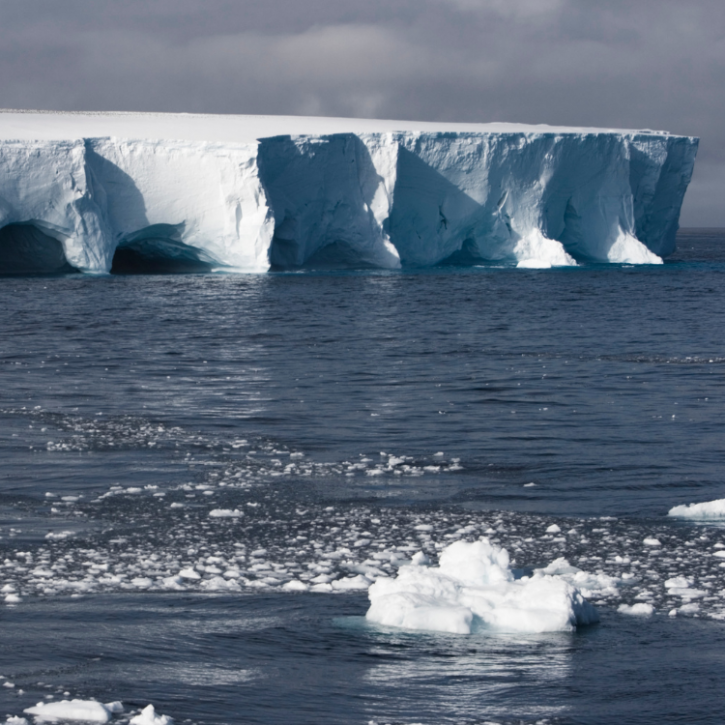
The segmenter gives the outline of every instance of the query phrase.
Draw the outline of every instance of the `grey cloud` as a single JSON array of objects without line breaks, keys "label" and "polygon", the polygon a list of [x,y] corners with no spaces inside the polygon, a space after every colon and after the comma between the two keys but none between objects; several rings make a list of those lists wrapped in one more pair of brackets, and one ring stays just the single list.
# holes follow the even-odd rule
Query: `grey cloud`
[{"label": "grey cloud", "polygon": [[725,225],[725,132],[720,121],[725,113],[725,5],[713,0],[607,0],[368,0],[354,3],[347,0],[155,0],[63,0],[5,0],[0,6],[0,93],[4,107],[345,115],[472,121],[504,120],[551,124],[663,129],[702,137],[700,158],[683,215],[683,225]]}]

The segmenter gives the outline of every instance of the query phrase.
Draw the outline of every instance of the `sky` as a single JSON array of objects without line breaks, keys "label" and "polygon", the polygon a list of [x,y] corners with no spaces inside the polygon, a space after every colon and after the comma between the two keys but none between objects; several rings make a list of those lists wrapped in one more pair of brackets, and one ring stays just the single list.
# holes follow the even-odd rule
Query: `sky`
[{"label": "sky", "polygon": [[681,217],[681,226],[725,226],[725,1],[715,0],[349,0],[0,0],[0,107],[11,108],[353,116],[434,121],[511,122],[664,130],[700,138],[700,151]]}]

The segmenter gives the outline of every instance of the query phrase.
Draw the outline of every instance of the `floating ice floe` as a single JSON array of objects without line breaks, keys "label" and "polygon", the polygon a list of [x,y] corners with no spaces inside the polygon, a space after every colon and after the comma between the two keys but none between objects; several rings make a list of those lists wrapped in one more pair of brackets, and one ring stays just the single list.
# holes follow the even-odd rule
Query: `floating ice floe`
[{"label": "floating ice floe", "polygon": [[39,702],[36,706],[25,709],[24,713],[31,715],[40,723],[70,721],[98,723],[108,723],[115,713],[122,711],[121,703],[112,703],[107,705],[91,700],[75,700],[54,702]]},{"label": "floating ice floe", "polygon": [[679,505],[672,508],[667,514],[672,517],[686,518],[700,520],[725,519],[725,498],[712,501],[699,503],[694,503],[687,505]]},{"label": "floating ice floe", "polygon": [[461,634],[468,634],[477,629],[490,629],[531,633],[574,630],[578,626],[598,621],[597,611],[582,595],[580,591],[562,577],[537,571],[533,575],[515,579],[509,564],[509,556],[506,550],[491,544],[487,538],[471,543],[457,541],[446,548],[441,554],[438,567],[421,566],[414,563],[401,567],[396,578],[380,578],[369,589],[370,607],[366,616],[368,621],[383,625],[418,630],[430,630]]}]

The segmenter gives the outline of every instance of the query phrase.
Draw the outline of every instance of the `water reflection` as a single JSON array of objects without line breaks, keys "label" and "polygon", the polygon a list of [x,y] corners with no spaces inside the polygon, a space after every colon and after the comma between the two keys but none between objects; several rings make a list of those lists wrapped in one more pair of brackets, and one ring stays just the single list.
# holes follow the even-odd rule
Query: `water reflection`
[{"label": "water reflection", "polygon": [[402,718],[408,713],[420,712],[420,701],[426,701],[428,714],[438,722],[455,722],[495,717],[535,719],[562,715],[565,710],[563,692],[565,684],[572,674],[572,635],[564,634],[529,635],[513,634],[483,634],[464,636],[429,633],[402,633],[394,631],[368,628],[374,642],[367,655],[380,661],[365,674],[364,680],[380,692],[378,697],[386,701],[385,712],[380,712],[380,704],[371,705],[370,716],[375,719]]}]

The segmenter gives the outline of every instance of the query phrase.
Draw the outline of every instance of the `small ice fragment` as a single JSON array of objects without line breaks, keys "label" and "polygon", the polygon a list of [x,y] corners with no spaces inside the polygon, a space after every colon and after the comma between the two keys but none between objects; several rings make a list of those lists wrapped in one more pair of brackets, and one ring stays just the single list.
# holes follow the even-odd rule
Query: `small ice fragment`
[{"label": "small ice fragment", "polygon": [[61,540],[69,538],[74,536],[75,532],[68,530],[57,532],[50,532],[44,537],[48,540]]},{"label": "small ice fragment", "polygon": [[182,577],[177,575],[177,576],[166,577],[162,579],[161,584],[164,588],[171,590],[181,591],[185,591],[184,580]]},{"label": "small ice fragment", "polygon": [[562,532],[561,531],[560,527],[556,524],[552,524],[546,529],[546,533],[554,534],[558,533]]},{"label": "small ice fragment", "polygon": [[220,518],[237,518],[243,516],[243,512],[237,509],[232,510],[228,509],[215,509],[209,512],[209,517]]},{"label": "small ice fragment", "polygon": [[430,560],[427,555],[423,551],[419,551],[412,557],[411,564],[418,566],[426,566],[430,564]]},{"label": "small ice fragment", "polygon": [[20,596],[14,593],[10,593],[5,596],[4,600],[6,604],[17,604],[23,602]]},{"label": "small ice fragment", "polygon": [[115,701],[110,703],[106,703],[105,706],[111,713],[115,715],[120,714],[124,712],[124,708],[122,702],[119,701]]},{"label": "small ice fragment", "polygon": [[651,616],[654,612],[654,608],[652,604],[643,602],[640,602],[633,605],[620,604],[617,611],[623,614],[635,616]]},{"label": "small ice fragment", "polygon": [[366,590],[370,587],[370,580],[361,574],[354,577],[348,577],[334,581],[331,584],[334,590],[343,591]]},{"label": "small ice fragment", "polygon": [[56,722],[66,720],[99,723],[107,723],[111,720],[112,712],[102,704],[91,700],[64,700],[59,702],[39,703],[34,707],[25,709],[24,713],[33,715],[37,722]]},{"label": "small ice fragment", "polygon": [[283,585],[282,589],[289,591],[305,592],[309,591],[310,586],[296,579],[290,581]]},{"label": "small ice fragment", "polygon": [[200,575],[197,571],[190,567],[188,567],[179,571],[178,576],[184,579],[196,580],[201,579]]},{"label": "small ice fragment", "polygon": [[29,725],[28,720],[25,718],[14,716],[8,716],[7,720],[5,721],[5,725]]},{"label": "small ice fragment", "polygon": [[677,576],[666,580],[664,583],[665,588],[670,589],[684,589],[690,587],[693,582],[692,580],[681,576]]},{"label": "small ice fragment", "polygon": [[647,546],[656,547],[661,546],[661,542],[656,538],[650,537],[648,537],[643,540],[643,544]]},{"label": "small ice fragment", "polygon": [[535,487],[537,484],[534,482],[525,483],[523,487]]},{"label": "small ice fragment", "polygon": [[696,614],[700,609],[700,605],[696,603],[688,603],[683,605],[679,608],[679,612],[685,614]]},{"label": "small ice fragment", "polygon": [[129,725],[173,725],[174,720],[170,717],[165,715],[157,715],[153,705],[149,704],[142,712],[131,719]]}]

